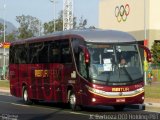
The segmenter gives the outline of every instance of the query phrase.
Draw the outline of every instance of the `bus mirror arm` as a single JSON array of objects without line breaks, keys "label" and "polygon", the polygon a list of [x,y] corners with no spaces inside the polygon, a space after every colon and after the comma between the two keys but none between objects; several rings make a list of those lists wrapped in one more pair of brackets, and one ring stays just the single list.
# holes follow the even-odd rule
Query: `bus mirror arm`
[{"label": "bus mirror arm", "polygon": [[149,49],[150,48],[145,47],[147,46],[139,45],[139,47],[143,49],[145,51],[147,60],[149,62],[153,61],[151,59],[152,55],[151,57],[151,53]]}]

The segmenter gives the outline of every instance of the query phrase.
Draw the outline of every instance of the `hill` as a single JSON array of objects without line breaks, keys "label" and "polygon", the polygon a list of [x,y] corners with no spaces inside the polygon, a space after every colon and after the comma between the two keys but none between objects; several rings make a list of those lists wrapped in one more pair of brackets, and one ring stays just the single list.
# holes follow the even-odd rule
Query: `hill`
[{"label": "hill", "polygon": [[[14,31],[17,31],[17,29],[11,22],[7,21],[6,22],[6,27],[7,25],[6,30],[6,34],[8,34]],[[4,23],[3,19],[0,18],[0,23],[3,24]]]}]

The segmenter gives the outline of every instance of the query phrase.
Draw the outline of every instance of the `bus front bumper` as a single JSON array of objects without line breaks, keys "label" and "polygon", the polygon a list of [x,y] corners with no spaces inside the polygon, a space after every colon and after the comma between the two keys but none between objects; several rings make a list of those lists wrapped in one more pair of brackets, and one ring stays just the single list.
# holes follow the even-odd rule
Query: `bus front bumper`
[{"label": "bus front bumper", "polygon": [[86,100],[85,98],[85,103],[88,105],[94,106],[95,105],[117,105],[121,104],[125,105],[126,103],[126,105],[135,104],[142,104],[144,101],[144,90],[145,89],[141,88],[134,91],[122,92],[104,92],[103,90],[103,92],[90,89],[88,89],[88,93],[87,96],[84,97],[89,99]]}]

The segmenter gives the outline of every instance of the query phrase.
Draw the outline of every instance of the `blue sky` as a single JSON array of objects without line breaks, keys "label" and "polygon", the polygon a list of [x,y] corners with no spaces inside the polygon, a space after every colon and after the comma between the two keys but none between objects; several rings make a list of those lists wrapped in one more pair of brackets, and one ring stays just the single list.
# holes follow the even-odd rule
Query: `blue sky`
[{"label": "blue sky", "polygon": [[[21,16],[22,14],[26,15],[30,15],[34,17],[36,17],[42,21],[43,23],[52,20],[54,16],[53,11],[53,4],[48,0],[0,0],[0,18],[3,18],[3,7],[4,1],[6,1],[6,7],[5,12],[6,16],[6,20],[12,22],[17,28],[19,24],[16,21],[16,16]],[[87,19],[88,23],[86,24],[89,26],[93,25],[96,27],[98,27],[98,12],[99,0],[74,0],[74,16],[78,17],[79,19],[82,15],[83,17],[83,18]],[[56,15],[58,15],[59,11],[63,9],[63,0],[57,0],[56,7]]]}]

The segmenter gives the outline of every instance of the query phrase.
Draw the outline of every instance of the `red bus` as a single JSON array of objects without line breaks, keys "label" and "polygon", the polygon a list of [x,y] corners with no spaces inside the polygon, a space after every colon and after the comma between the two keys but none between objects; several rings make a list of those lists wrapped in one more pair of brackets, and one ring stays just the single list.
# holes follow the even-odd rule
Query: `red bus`
[{"label": "red bus", "polygon": [[13,96],[22,97],[24,102],[28,104],[33,102],[42,100],[60,102],[65,103],[69,103],[72,109],[75,110],[81,106],[112,105],[115,109],[122,110],[126,105],[133,104],[142,104],[144,100],[144,74],[142,60],[143,56],[139,52],[145,50],[147,53],[147,58],[150,58],[150,53],[145,47],[139,46],[135,38],[125,32],[108,30],[76,30],[57,32],[51,35],[40,37],[31,38],[24,40],[19,40],[12,43],[10,47],[9,62],[10,91]]}]

